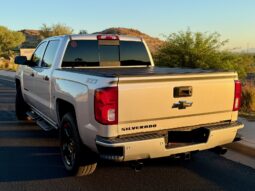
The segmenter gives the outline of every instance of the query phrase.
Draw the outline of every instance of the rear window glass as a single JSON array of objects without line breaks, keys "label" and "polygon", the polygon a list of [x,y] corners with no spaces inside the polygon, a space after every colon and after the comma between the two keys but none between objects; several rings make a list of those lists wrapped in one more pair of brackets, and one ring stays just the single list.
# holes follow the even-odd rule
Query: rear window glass
[{"label": "rear window glass", "polygon": [[141,42],[123,41],[121,41],[120,44],[120,57],[121,65],[125,66],[140,65],[150,65],[150,61],[145,47],[143,43]]},{"label": "rear window glass", "polygon": [[119,61],[119,46],[109,45],[100,45],[100,61]]},{"label": "rear window glass", "polygon": [[98,46],[98,41],[96,40],[81,40],[77,41],[70,41],[67,48],[66,52],[63,59],[62,67],[74,67],[93,66],[99,66]]},{"label": "rear window glass", "polygon": [[122,66],[150,65],[150,60],[145,47],[142,42],[128,41],[120,41],[120,43],[116,43],[116,45],[104,43],[105,44],[99,44],[97,40],[78,40],[76,41],[70,41],[63,59],[62,67],[71,67],[98,66],[103,65],[102,63],[106,62],[115,66],[117,62]]}]

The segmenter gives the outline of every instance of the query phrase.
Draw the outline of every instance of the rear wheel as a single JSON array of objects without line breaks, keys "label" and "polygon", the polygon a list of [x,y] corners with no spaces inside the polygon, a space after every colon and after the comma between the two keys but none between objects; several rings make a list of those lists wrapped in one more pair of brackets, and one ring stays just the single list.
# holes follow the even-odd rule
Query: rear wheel
[{"label": "rear wheel", "polygon": [[61,123],[60,132],[60,147],[62,160],[66,169],[71,175],[82,176],[88,175],[92,174],[95,170],[97,165],[97,159],[96,154],[91,151],[82,144],[77,128],[76,121],[74,117],[71,113],[68,113],[63,116]]},{"label": "rear wheel", "polygon": [[17,84],[16,91],[16,95],[15,106],[16,116],[18,120],[26,120],[27,118],[27,111],[29,111],[29,107],[25,101],[24,101],[20,85]]}]

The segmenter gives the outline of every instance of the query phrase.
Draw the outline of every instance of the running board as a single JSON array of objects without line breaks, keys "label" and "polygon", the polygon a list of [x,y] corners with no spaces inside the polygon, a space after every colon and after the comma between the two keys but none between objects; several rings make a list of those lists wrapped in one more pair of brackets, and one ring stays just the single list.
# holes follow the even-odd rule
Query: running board
[{"label": "running board", "polygon": [[32,111],[31,111],[26,113],[30,118],[36,122],[36,124],[44,130],[47,131],[53,130],[55,128],[51,125],[41,117],[34,112]]},{"label": "running board", "polygon": [[36,124],[42,128],[43,130],[48,131],[55,129],[48,123],[44,120],[42,119],[39,120],[38,121],[37,119]]}]

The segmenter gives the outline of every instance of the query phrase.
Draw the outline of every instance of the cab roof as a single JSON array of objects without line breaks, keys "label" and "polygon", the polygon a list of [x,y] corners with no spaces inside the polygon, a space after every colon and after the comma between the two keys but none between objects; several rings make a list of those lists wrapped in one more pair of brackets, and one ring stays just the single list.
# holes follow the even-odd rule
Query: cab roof
[{"label": "cab roof", "polygon": [[[65,38],[70,38],[70,40],[99,40],[98,38],[99,36],[114,37],[114,38],[116,37],[121,41],[142,41],[142,38],[138,37],[134,37],[125,35],[107,34],[70,34],[72,35],[68,35],[58,36],[50,37],[44,40],[49,40]],[[116,39],[111,39],[114,40],[118,40]],[[108,40],[110,39],[105,39]]]}]

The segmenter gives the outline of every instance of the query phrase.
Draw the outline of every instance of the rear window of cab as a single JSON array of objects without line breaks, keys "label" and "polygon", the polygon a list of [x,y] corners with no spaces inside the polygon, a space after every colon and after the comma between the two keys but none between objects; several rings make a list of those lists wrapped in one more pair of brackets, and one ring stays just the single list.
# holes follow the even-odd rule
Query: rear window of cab
[{"label": "rear window of cab", "polygon": [[141,66],[139,65],[145,66],[150,65],[150,60],[146,48],[142,42],[132,41],[117,41],[120,43],[101,43],[97,40],[75,40],[77,41],[71,40],[68,44],[62,63],[62,67],[83,67],[106,66]]}]

